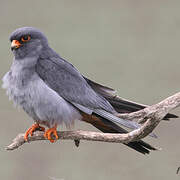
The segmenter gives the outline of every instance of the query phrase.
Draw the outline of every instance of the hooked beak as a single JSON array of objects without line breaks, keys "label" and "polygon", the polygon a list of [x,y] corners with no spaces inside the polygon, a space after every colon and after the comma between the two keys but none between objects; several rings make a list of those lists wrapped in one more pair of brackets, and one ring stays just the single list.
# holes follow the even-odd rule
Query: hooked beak
[{"label": "hooked beak", "polygon": [[17,40],[13,40],[11,44],[11,50],[18,49],[22,44]]}]

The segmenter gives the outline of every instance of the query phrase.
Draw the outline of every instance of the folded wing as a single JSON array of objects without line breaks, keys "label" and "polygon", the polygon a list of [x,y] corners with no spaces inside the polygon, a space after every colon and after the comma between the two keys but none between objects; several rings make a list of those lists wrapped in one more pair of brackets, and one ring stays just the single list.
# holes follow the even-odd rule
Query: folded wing
[{"label": "folded wing", "polygon": [[120,119],[112,114],[116,112],[112,106],[108,101],[108,100],[98,93],[96,93],[93,89],[79,72],[79,71],[75,69],[73,65],[69,63],[65,60],[59,57],[55,57],[51,58],[40,58],[36,66],[36,71],[37,73],[40,77],[49,87],[55,91],[62,97],[69,102],[75,106],[80,110],[85,113],[90,114],[94,113],[104,117],[105,118],[109,119],[109,120],[120,124],[126,127],[134,129],[140,127],[137,123]]}]

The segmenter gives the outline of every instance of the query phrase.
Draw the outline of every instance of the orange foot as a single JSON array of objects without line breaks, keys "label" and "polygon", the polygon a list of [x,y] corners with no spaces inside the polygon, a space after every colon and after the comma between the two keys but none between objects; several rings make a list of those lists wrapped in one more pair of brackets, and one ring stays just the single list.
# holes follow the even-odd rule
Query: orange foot
[{"label": "orange foot", "polygon": [[[50,128],[44,133],[44,137],[48,139],[51,143],[54,143],[56,139],[57,140],[59,138],[57,134],[57,125],[56,125],[52,128]],[[51,136],[52,135],[56,136],[55,137],[55,139]]]},{"label": "orange foot", "polygon": [[45,128],[41,126],[37,123],[36,123],[32,125],[26,132],[24,136],[25,141],[28,141],[28,138],[29,134],[32,136],[34,132],[38,130],[41,131],[45,131]]}]

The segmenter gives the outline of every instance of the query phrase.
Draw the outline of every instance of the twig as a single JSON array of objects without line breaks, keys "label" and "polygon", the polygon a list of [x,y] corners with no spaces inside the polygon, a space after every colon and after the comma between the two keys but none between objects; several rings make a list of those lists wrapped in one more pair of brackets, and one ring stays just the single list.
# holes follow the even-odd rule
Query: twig
[{"label": "twig", "polygon": [[[128,143],[132,141],[137,141],[145,137],[152,132],[159,123],[168,112],[173,109],[179,106],[180,106],[180,92],[164,100],[157,104],[148,107],[142,110],[135,112],[127,114],[118,114],[118,116],[123,118],[125,119],[134,120],[134,119],[141,123],[143,123],[141,127],[135,130],[125,134],[102,133],[98,132],[82,131],[81,130],[77,131],[68,131],[58,132],[59,139],[64,139],[75,140],[76,143],[80,141],[80,140],[97,141],[107,142],[120,143]],[[12,141],[14,142],[5,148],[8,150],[13,150],[27,142],[24,139],[24,134],[20,134]],[[33,136],[28,138],[28,142],[40,140],[46,140],[43,135],[43,132],[35,132]]]}]

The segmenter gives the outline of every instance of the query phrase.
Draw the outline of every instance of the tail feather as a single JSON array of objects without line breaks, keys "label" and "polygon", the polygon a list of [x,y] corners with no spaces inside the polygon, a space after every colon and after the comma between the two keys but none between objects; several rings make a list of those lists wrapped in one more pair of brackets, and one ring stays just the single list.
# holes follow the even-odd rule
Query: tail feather
[{"label": "tail feather", "polygon": [[[115,90],[113,90],[113,89],[97,83],[85,77],[84,77],[88,83],[93,89],[96,92],[108,100],[113,107],[114,107],[117,112],[122,113],[128,113],[137,111],[145,108],[147,105],[142,104],[131,101],[121,98],[120,97],[115,95]],[[169,113],[169,114],[166,115],[163,120],[169,120],[171,118],[178,118],[178,116]]]},{"label": "tail feather", "polygon": [[148,154],[151,152],[149,150],[144,147],[139,143],[135,142],[129,142],[131,143],[127,144],[127,146],[143,154]]},{"label": "tail feather", "polygon": [[[83,118],[82,120],[91,124],[95,127],[101,131],[105,133],[126,133],[129,131],[127,131],[116,124],[108,120],[97,115],[88,115],[84,113],[82,113]],[[143,154],[149,154],[150,152],[150,150],[157,150],[156,148],[145,142],[141,140],[139,141],[131,142],[127,144],[124,144],[127,146]]]},{"label": "tail feather", "polygon": [[[123,99],[117,96],[112,97],[108,96],[110,97],[106,97],[106,98],[114,108],[117,112],[122,113],[128,113],[137,111],[143,109],[147,107],[146,105],[140,104],[130,101],[129,101],[125,99]],[[178,118],[178,116],[170,113],[169,113],[162,119],[165,120],[169,120],[171,118]]]},{"label": "tail feather", "polygon": [[[117,112],[122,113],[128,113],[137,111],[145,108],[149,106],[142,104],[140,104],[135,102],[120,98],[114,94],[115,92],[114,90],[110,88],[97,83],[84,77],[88,83],[92,88],[96,92],[100,95],[107,99]],[[106,119],[106,118],[96,114],[97,115],[92,115],[91,117],[87,117],[91,115],[88,115],[84,114],[83,117],[83,121],[85,121],[91,124],[95,127],[101,131],[105,133],[127,133],[127,131],[119,126],[113,122]],[[140,141],[131,142],[125,145],[143,154],[149,154],[151,149],[152,150],[158,150],[152,146],[144,141],[140,140]],[[171,118],[178,118],[178,116],[169,113],[162,119],[164,120],[168,120]]]}]

